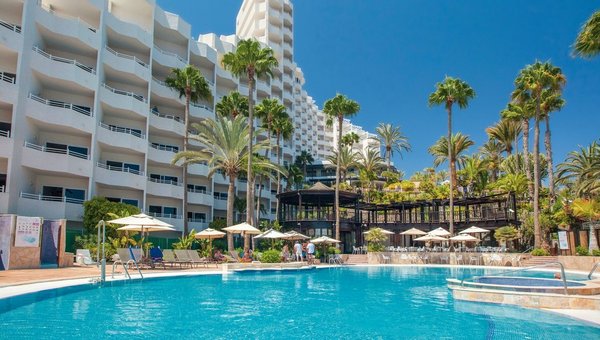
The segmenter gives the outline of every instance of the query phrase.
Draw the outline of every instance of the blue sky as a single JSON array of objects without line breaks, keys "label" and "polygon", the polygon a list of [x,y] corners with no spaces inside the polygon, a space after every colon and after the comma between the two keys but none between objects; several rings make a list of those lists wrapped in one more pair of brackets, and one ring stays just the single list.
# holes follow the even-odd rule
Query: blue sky
[{"label": "blue sky", "polygon": [[[508,102],[514,79],[521,68],[537,59],[550,61],[563,69],[568,81],[564,94],[567,103],[562,111],[554,114],[551,121],[555,163],[562,161],[567,153],[600,138],[600,57],[588,61],[571,57],[571,46],[581,25],[600,5],[598,1],[486,0],[459,1],[333,0],[295,0],[294,5],[294,46],[295,60],[304,72],[307,81],[304,87],[320,106],[338,91],[361,103],[361,112],[351,120],[371,131],[382,121],[399,125],[410,139],[414,151],[392,160],[409,175],[432,164],[432,158],[426,151],[447,130],[446,114],[443,107],[428,108],[427,99],[435,84],[447,75],[461,78],[472,86],[478,94],[467,110],[454,110],[454,131],[462,131],[477,142],[473,152],[487,139],[484,129],[499,119],[499,112]],[[179,14],[191,24],[194,36],[203,33],[231,34],[235,32],[235,18],[242,0],[199,1],[195,0],[157,1],[166,10]]]}]

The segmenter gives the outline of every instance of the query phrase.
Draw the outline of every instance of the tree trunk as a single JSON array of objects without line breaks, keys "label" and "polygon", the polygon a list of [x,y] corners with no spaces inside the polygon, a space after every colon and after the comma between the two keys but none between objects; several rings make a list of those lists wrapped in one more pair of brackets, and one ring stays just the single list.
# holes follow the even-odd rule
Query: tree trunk
[{"label": "tree trunk", "polygon": [[547,113],[545,117],[546,130],[545,131],[545,145],[547,161],[548,173],[549,192],[550,198],[550,206],[552,206],[555,200],[555,192],[554,177],[553,164],[552,153],[551,138],[551,134],[549,118],[549,113]]},{"label": "tree trunk", "polygon": [[540,102],[540,97],[538,94],[536,109],[536,113],[534,131],[534,143],[533,147],[534,161],[534,172],[533,170],[534,181],[533,185],[534,185],[533,203],[534,213],[534,247],[538,248],[541,247],[541,228],[539,216],[539,194],[540,186],[539,151],[539,124]]},{"label": "tree trunk", "polygon": [[525,171],[526,176],[528,183],[528,195],[530,200],[533,196],[533,186],[532,175],[530,169],[529,146],[529,127],[530,125],[529,118],[523,119],[523,155]]},{"label": "tree trunk", "polygon": [[[187,212],[188,192],[187,185],[187,163],[183,163],[183,172],[182,183],[184,190],[182,211],[184,234],[187,235],[189,231],[189,227],[188,223]],[[190,88],[185,90],[186,95],[185,104],[185,111],[184,115],[185,123],[183,150],[184,152],[188,150],[189,118],[189,109],[191,96],[191,92]]]},{"label": "tree trunk", "polygon": [[[277,146],[277,163],[281,168],[281,159],[282,151],[280,148],[280,137],[279,133],[276,134]],[[280,186],[281,180],[281,174],[278,170],[277,175],[277,195],[281,194],[280,193],[281,185]],[[276,221],[279,221],[279,214],[280,204],[279,199],[277,196],[276,205],[276,212],[275,217]],[[288,182],[289,180],[289,175],[288,177]]]},{"label": "tree trunk", "polygon": [[[339,202],[340,180],[340,172],[341,152],[342,142],[341,144],[342,134],[343,117],[340,113],[338,116],[338,146],[336,170],[336,176],[335,199],[335,239],[340,240],[340,219]],[[337,246],[339,249],[339,242]]]},{"label": "tree trunk", "polygon": [[388,171],[391,171],[391,147],[387,146],[386,147],[387,165]]},{"label": "tree trunk", "polygon": [[248,123],[249,127],[248,156],[247,173],[247,189],[246,200],[247,198],[246,207],[246,222],[254,226],[253,202],[254,200],[254,179],[252,169],[252,162],[253,156],[252,152],[253,148],[254,128],[254,82],[255,84],[254,75],[254,68],[248,68],[248,83],[249,93],[248,97],[249,109]]},{"label": "tree trunk", "polygon": [[263,179],[261,175],[259,175],[258,177],[257,175],[258,181],[259,190],[258,188],[258,194],[256,198],[256,212],[255,217],[256,215],[257,228],[260,221],[260,206],[262,191],[263,187],[262,183]]},{"label": "tree trunk", "polygon": [[454,233],[454,188],[456,183],[455,174],[455,161],[452,150],[453,146],[451,139],[452,135],[452,108],[450,105],[447,110],[448,112],[448,141],[447,139],[448,147],[448,159],[450,171],[450,181],[449,204],[449,209],[450,213],[449,220],[449,231],[452,236]]},{"label": "tree trunk", "polygon": [[[234,194],[235,190],[235,177],[230,175],[229,178],[229,182],[227,202],[227,213],[226,218],[227,218],[226,222],[227,226],[232,226],[234,222],[234,202],[235,198]],[[228,251],[234,251],[233,237],[232,233],[227,232],[227,239]]]}]

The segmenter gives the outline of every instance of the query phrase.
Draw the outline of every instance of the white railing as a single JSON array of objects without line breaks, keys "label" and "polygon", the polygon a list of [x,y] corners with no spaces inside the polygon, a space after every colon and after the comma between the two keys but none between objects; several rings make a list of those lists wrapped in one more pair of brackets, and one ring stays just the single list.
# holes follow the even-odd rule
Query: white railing
[{"label": "white railing", "polygon": [[182,219],[182,215],[170,214],[158,213],[148,212],[147,215],[158,218],[165,218],[178,219]]},{"label": "white railing", "polygon": [[208,110],[208,111],[213,112],[213,108],[206,106],[208,105],[194,103],[190,103],[190,105],[195,107]]},{"label": "white railing", "polygon": [[145,68],[149,68],[149,64],[141,60],[135,56],[126,54],[119,52],[116,51],[106,45],[105,47],[107,51],[114,55],[118,57],[127,59],[132,60],[136,62]]},{"label": "white railing", "polygon": [[163,86],[168,87],[168,86],[165,81],[160,80],[153,76],[152,75],[152,80],[157,83]]},{"label": "white railing", "polygon": [[212,195],[212,192],[208,191],[205,188],[204,190],[192,188],[188,188],[187,191],[193,193],[198,193],[203,194]]},{"label": "white railing", "polygon": [[47,153],[62,154],[75,157],[82,159],[89,160],[89,155],[76,152],[72,151],[73,150],[65,149],[51,148],[44,146],[37,145],[29,142],[25,141],[24,146],[28,148]]},{"label": "white railing", "polygon": [[45,4],[40,0],[38,2],[38,6],[40,7],[47,12],[55,16],[60,17],[64,19],[73,20],[79,22],[81,25],[86,26],[91,31],[95,33],[97,32],[97,29],[79,17],[72,16],[67,14],[63,13],[58,14],[55,10],[51,8],[51,6]]},{"label": "white railing", "polygon": [[45,99],[36,95],[29,93],[28,98],[49,106],[62,108],[69,109],[87,116],[93,116],[92,108],[84,106],[72,104],[73,103],[67,103],[60,101],[55,100]]},{"label": "white railing", "polygon": [[77,60],[54,56],[48,53],[36,46],[34,46],[33,49],[35,51],[39,54],[50,60],[59,62],[67,64],[71,64],[74,65],[87,72],[95,75],[96,73],[97,72],[93,68],[80,63]]},{"label": "white railing", "polygon": [[16,75],[9,73],[4,72],[0,72],[0,80],[13,84],[17,83],[16,82]]},{"label": "white railing", "polygon": [[201,219],[187,218],[188,222],[197,223],[206,223],[206,219]]},{"label": "white railing", "polygon": [[227,197],[222,196],[218,195],[217,197],[217,195],[213,195],[213,198],[217,200],[226,201],[227,199]]},{"label": "white railing", "polygon": [[158,179],[154,178],[148,177],[148,180],[151,182],[162,184],[167,184],[175,186],[182,186],[182,184],[180,182],[173,180]]},{"label": "white railing", "polygon": [[3,137],[10,138],[10,131],[8,130],[0,130],[0,137]]},{"label": "white railing", "polygon": [[158,150],[171,152],[173,153],[177,153],[179,150],[179,148],[175,146],[161,145],[157,145],[152,143],[148,143],[150,147]]},{"label": "white railing", "polygon": [[144,176],[144,172],[142,171],[137,170],[122,166],[118,167],[114,166],[110,166],[100,162],[98,162],[97,165],[98,167],[112,171],[123,172]]},{"label": "white railing", "polygon": [[0,26],[2,26],[8,29],[17,33],[21,33],[21,26],[20,26],[13,24],[8,23],[4,21],[0,20]]},{"label": "white railing", "polygon": [[176,116],[166,114],[162,114],[157,111],[156,109],[152,109],[151,112],[153,114],[161,118],[169,119],[183,124],[185,123],[184,119],[181,118]]},{"label": "white railing", "polygon": [[63,196],[45,196],[40,194],[36,194],[21,192],[20,195],[21,198],[31,199],[40,201],[44,201],[61,202],[66,203],[79,204],[79,205],[83,204],[84,200],[65,197]]},{"label": "white railing", "polygon": [[145,139],[145,134],[139,132],[134,129],[114,126],[106,124],[106,123],[101,122],[100,121],[99,126],[114,132],[127,134],[143,139]]},{"label": "white railing", "polygon": [[5,185],[1,185],[3,186],[0,186],[0,192],[5,193],[3,192],[7,192],[6,191]]},{"label": "white railing", "polygon": [[143,96],[132,92],[116,89],[111,87],[105,83],[101,85],[109,91],[116,94],[121,95],[132,97],[142,102],[147,103],[147,99]]},{"label": "white railing", "polygon": [[154,49],[158,51],[162,54],[175,57],[180,61],[185,64],[187,64],[187,60],[177,54],[172,52],[166,51],[160,48],[156,45],[154,45]]}]

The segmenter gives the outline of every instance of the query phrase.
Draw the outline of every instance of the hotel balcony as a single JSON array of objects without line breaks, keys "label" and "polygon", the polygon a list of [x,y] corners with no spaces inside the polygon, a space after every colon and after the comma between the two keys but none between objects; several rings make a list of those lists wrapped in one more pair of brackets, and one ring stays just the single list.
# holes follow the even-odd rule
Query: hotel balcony
[{"label": "hotel balcony", "polygon": [[214,198],[214,202],[213,205],[214,209],[219,210],[227,210],[227,201],[228,200],[219,198],[220,199]]},{"label": "hotel balcony", "polygon": [[206,191],[201,192],[199,191],[193,191],[190,189],[188,189],[188,203],[191,204],[210,206],[213,206],[214,199],[211,193]]},{"label": "hotel balcony", "polygon": [[238,192],[246,192],[247,190],[247,181],[245,180],[240,180],[238,179],[236,184],[236,188]]},{"label": "hotel balcony", "polygon": [[92,118],[93,114],[92,108],[56,100],[46,99],[30,93],[25,107],[27,116],[32,119],[66,132],[70,130],[82,132],[90,134],[95,130],[95,120]]},{"label": "hotel balcony", "polygon": [[[73,38],[94,49],[97,49],[100,45],[101,38],[97,31],[97,29],[80,18],[63,16],[59,16],[54,10],[48,8],[44,5],[40,5],[36,14],[37,22],[53,34],[59,35],[63,36],[60,38],[68,37]],[[40,1],[39,4],[43,4]]]},{"label": "hotel balcony", "polygon": [[0,101],[8,103],[15,104],[17,100],[18,85],[17,87],[16,83],[16,75],[14,74],[4,72],[0,72]]},{"label": "hotel balcony", "polygon": [[271,88],[270,83],[267,82],[259,79],[256,83],[256,87],[258,92],[264,92],[262,93],[268,96],[270,94],[271,90]]},{"label": "hotel balcony", "polygon": [[168,164],[170,165],[175,155],[178,151],[172,147],[168,147],[149,144],[150,148],[148,150],[148,159],[152,161],[157,163]]},{"label": "hotel balcony", "polygon": [[0,211],[6,212],[8,211],[9,195],[6,191],[6,187],[4,186],[0,186]]},{"label": "hotel balcony", "polygon": [[147,81],[150,79],[151,71],[148,63],[140,59],[135,56],[119,52],[118,52],[107,46],[105,46],[104,55],[104,63],[108,64],[114,69],[120,72],[127,73],[135,76]]},{"label": "hotel balcony", "polygon": [[201,164],[189,164],[187,168],[188,173],[192,175],[202,176],[207,177],[208,175],[209,169],[207,165]]},{"label": "hotel balcony", "polygon": [[157,6],[155,9],[155,19],[158,24],[167,29],[175,31],[180,34],[183,38],[190,39],[191,28],[190,24],[181,19],[181,17],[175,14],[164,11]]},{"label": "hotel balcony", "polygon": [[215,172],[213,175],[214,183],[217,184],[229,185],[229,178],[223,175],[219,172]]},{"label": "hotel balcony", "polygon": [[183,231],[184,227],[183,226],[183,219],[181,215],[165,214],[154,213],[148,212],[147,214],[156,218],[173,226],[173,228],[177,231]]},{"label": "hotel balcony", "polygon": [[115,147],[134,150],[140,153],[146,153],[147,149],[147,144],[146,135],[133,129],[115,126],[100,122],[98,127],[100,127],[97,131],[97,138],[98,142]]},{"label": "hotel balcony", "polygon": [[148,178],[147,186],[146,188],[147,194],[155,196],[175,198],[179,199],[183,199],[184,193],[183,187],[181,183],[169,180],[165,180],[150,178]]},{"label": "hotel balcony", "polygon": [[187,58],[184,57],[172,52],[166,51],[162,49],[155,45],[154,46],[152,52],[152,56],[155,61],[164,66],[172,68],[184,68],[187,64]]},{"label": "hotel balcony", "polygon": [[151,48],[153,44],[153,38],[152,33],[143,29],[139,26],[135,24],[122,21],[114,16],[112,13],[106,13],[105,20],[106,26],[112,29],[116,32],[121,35],[138,41],[147,47]]},{"label": "hotel balcony", "polygon": [[143,117],[147,117],[148,109],[148,101],[144,96],[129,91],[114,89],[103,82],[101,90],[101,95],[100,99],[108,105],[116,108],[123,109],[134,112]]},{"label": "hotel balcony", "polygon": [[3,45],[15,52],[21,52],[23,43],[23,38],[21,32],[21,26],[13,24],[0,20],[0,39]]},{"label": "hotel balcony", "polygon": [[69,150],[51,148],[34,144],[25,141],[22,151],[22,165],[37,170],[71,174],[71,175],[83,177],[90,177],[92,173],[92,163],[89,156]]},{"label": "hotel balcony", "polygon": [[31,64],[33,69],[52,78],[62,79],[86,88],[94,92],[97,88],[97,76],[94,67],[83,64],[74,59],[71,59],[55,56],[48,53],[34,45],[33,49],[32,60]]},{"label": "hotel balcony", "polygon": [[43,216],[47,219],[65,219],[75,221],[83,221],[83,201],[81,200],[64,197],[49,196],[45,196],[38,194],[27,193],[21,192],[18,202],[18,214],[26,216]]},{"label": "hotel balcony", "polygon": [[208,105],[200,104],[190,103],[190,115],[195,118],[204,119],[214,119],[215,115],[212,107],[206,106]]},{"label": "hotel balcony", "polygon": [[237,84],[237,78],[234,77],[230,72],[225,70],[220,67],[216,67],[216,73],[218,78],[220,78],[228,80],[236,84]]},{"label": "hotel balcony", "polygon": [[9,131],[0,130],[0,158],[11,158],[13,154],[13,145],[14,141],[11,137],[11,132]]},{"label": "hotel balcony", "polygon": [[190,40],[190,52],[193,54],[206,58],[213,65],[217,64],[218,59],[217,58],[217,52],[206,44],[198,41]]},{"label": "hotel balcony", "polygon": [[180,98],[178,92],[168,87],[165,82],[158,79],[152,76],[152,85],[151,89],[152,93],[164,98],[170,99],[182,105],[185,103],[185,98]]},{"label": "hotel balcony", "polygon": [[155,110],[151,110],[151,114],[149,117],[150,123],[150,127],[155,129],[160,130],[169,134],[174,134],[178,136],[185,136],[185,124],[183,119],[179,117],[171,115],[159,113]]},{"label": "hotel balcony", "polygon": [[94,178],[96,182],[110,186],[116,187],[129,188],[140,190],[144,190],[146,185],[147,179],[145,176],[143,171],[138,171],[124,167],[119,167],[109,166],[104,163],[98,162],[96,168],[96,172]]},{"label": "hotel balcony", "polygon": [[204,220],[202,220],[188,219],[188,228],[189,230],[193,229],[197,232],[198,232],[207,228],[208,228],[209,223]]}]

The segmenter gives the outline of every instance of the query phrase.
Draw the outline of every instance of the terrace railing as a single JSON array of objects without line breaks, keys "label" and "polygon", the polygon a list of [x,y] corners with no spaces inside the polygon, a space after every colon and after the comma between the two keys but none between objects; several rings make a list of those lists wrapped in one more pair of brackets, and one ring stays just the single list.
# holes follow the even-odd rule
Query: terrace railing
[{"label": "terrace railing", "polygon": [[5,189],[6,191],[5,185],[1,185],[3,186],[0,186],[0,192],[4,193],[5,191],[6,193]]},{"label": "terrace railing", "polygon": [[79,17],[72,16],[64,13],[57,13],[52,7],[48,5],[43,3],[39,0],[37,4],[40,7],[47,12],[57,17],[78,22],[82,25],[87,27],[88,29],[94,33],[96,34],[97,30],[96,28]]},{"label": "terrace railing", "polygon": [[70,59],[56,56],[54,56],[48,53],[36,46],[35,47],[34,45],[33,50],[34,51],[46,58],[50,60],[62,63],[75,65],[77,67],[87,72],[95,75],[97,73],[96,72],[93,67],[87,66],[81,63],[74,59]]},{"label": "terrace railing", "polygon": [[143,139],[145,139],[145,134],[141,133],[134,129],[122,127],[119,127],[107,124],[100,121],[99,126],[108,130],[119,133],[127,134]]},{"label": "terrace railing", "polygon": [[166,51],[162,49],[156,45],[154,45],[154,49],[158,51],[162,54],[175,57],[176,58],[184,64],[187,64],[187,60],[177,54],[172,52]]},{"label": "terrace railing", "polygon": [[185,120],[179,117],[172,115],[159,113],[156,109],[152,109],[150,112],[154,115],[159,117],[162,118],[168,119],[184,124],[185,122]]},{"label": "terrace railing", "polygon": [[83,204],[84,200],[66,197],[64,196],[47,196],[39,194],[36,194],[21,192],[19,197],[23,198],[41,201],[61,202],[65,203],[78,204],[80,205]]},{"label": "terrace railing", "polygon": [[129,173],[143,176],[145,172],[138,170],[132,169],[128,167],[120,166],[121,167],[105,165],[105,163],[97,162],[97,166],[101,168],[106,169],[112,171]]},{"label": "terrace railing", "polygon": [[4,27],[12,31],[17,33],[21,33],[21,26],[20,26],[13,24],[8,23],[4,21],[0,20],[0,26]]},{"label": "terrace railing", "polygon": [[10,138],[10,131],[8,130],[0,130],[0,137],[3,137]]},{"label": "terrace railing", "polygon": [[102,87],[106,88],[107,90],[113,93],[120,95],[132,97],[141,102],[146,103],[147,103],[147,99],[144,96],[128,91],[116,89],[111,87],[105,83],[104,84],[103,82]]},{"label": "terrace railing", "polygon": [[190,103],[191,106],[203,109],[205,109],[211,112],[214,112],[212,107],[207,106],[207,105],[195,103]]},{"label": "terrace railing", "polygon": [[9,73],[5,72],[0,72],[0,80],[13,84],[17,83],[16,82],[16,75],[14,74]]},{"label": "terrace railing", "polygon": [[183,218],[182,215],[173,214],[169,214],[159,213],[148,212],[147,215],[158,218],[166,218],[177,219],[181,219]]},{"label": "terrace railing", "polygon": [[137,63],[145,68],[149,68],[149,64],[143,61],[135,56],[126,54],[119,52],[116,51],[106,45],[105,48],[108,52],[118,57],[135,61]]},{"label": "terrace railing", "polygon": [[199,189],[191,188],[187,188],[187,191],[193,193],[197,193],[210,195],[213,193],[204,189]]},{"label": "terrace railing", "polygon": [[87,116],[93,116],[92,108],[80,105],[78,105],[61,101],[55,100],[46,99],[33,94],[29,92],[28,98],[49,106],[63,108],[75,111],[75,112],[83,114]]},{"label": "terrace railing", "polygon": [[167,184],[180,187],[182,186],[182,183],[178,182],[179,181],[171,180],[159,179],[148,177],[148,180],[151,182],[162,184]]},{"label": "terrace railing", "polygon": [[162,145],[152,144],[154,143],[149,143],[149,145],[150,147],[158,150],[171,152],[176,153],[179,151],[179,148],[175,146]]},{"label": "terrace railing", "polygon": [[87,160],[91,159],[89,155],[80,153],[68,149],[49,148],[49,147],[37,145],[26,141],[24,143],[24,147],[47,153],[61,154],[71,156],[82,159]]}]

